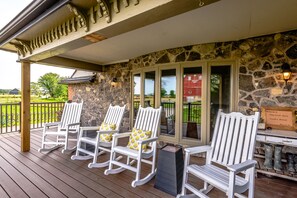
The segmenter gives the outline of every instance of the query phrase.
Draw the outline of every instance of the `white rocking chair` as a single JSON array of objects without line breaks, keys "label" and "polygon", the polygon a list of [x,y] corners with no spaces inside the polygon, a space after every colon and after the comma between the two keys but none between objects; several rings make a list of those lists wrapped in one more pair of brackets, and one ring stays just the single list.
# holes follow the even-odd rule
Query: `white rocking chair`
[{"label": "white rocking chair", "polygon": [[[64,145],[64,148],[61,153],[73,151],[76,147],[76,146],[72,148],[68,148],[68,145],[70,141],[77,141],[77,135],[79,130],[81,114],[82,110],[83,102],[79,103],[73,102],[66,102],[64,106],[63,113],[62,112],[61,122],[47,123],[44,126],[42,138],[42,145],[40,149],[38,150],[39,152],[50,151],[54,150]],[[48,136],[54,136],[56,137],[56,141],[48,140],[45,138]],[[47,130],[51,127],[57,127],[57,131],[51,131]],[[50,147],[45,146],[48,145],[54,145]]]},{"label": "white rocking chair", "polygon": [[[185,160],[185,164],[183,180],[182,193],[176,197],[187,197],[186,192],[186,188],[199,197],[207,197],[206,194],[215,187],[225,192],[228,198],[234,197],[234,193],[238,197],[246,197],[241,194],[248,189],[248,197],[250,198],[254,197],[254,188],[255,166],[256,162],[253,158],[254,149],[255,145],[257,128],[259,117],[259,113],[257,112],[252,116],[246,116],[240,113],[234,113],[226,114],[219,110],[214,131],[214,134],[211,146],[203,146],[184,149],[186,153]],[[190,164],[190,155],[206,152],[206,164],[201,166],[194,164]],[[194,176],[204,180],[204,188],[199,190],[189,183],[188,174],[192,174]],[[239,173],[243,173],[245,177],[236,174]],[[215,164],[222,165],[219,167]]]},{"label": "white rocking chair", "polygon": [[[77,147],[76,154],[71,157],[72,160],[85,160],[93,158],[93,162],[88,165],[89,168],[95,168],[104,167],[108,166],[109,162],[109,160],[105,162],[101,163],[97,163],[97,157],[102,154],[106,152],[110,152],[110,150],[112,143],[111,141],[109,142],[101,140],[100,135],[107,134],[112,134],[117,133],[119,132],[120,124],[121,124],[125,109],[126,105],[122,106],[124,107],[110,105],[108,109],[107,113],[104,119],[103,123],[108,124],[114,124],[116,129],[112,130],[113,129],[104,130],[101,128],[97,126],[85,127],[81,127],[80,130],[79,138],[77,142]],[[86,130],[87,131],[91,131],[89,130],[97,131],[97,134],[95,138],[84,136]],[[95,147],[93,152],[90,151],[85,148],[82,148],[82,143],[93,145]],[[88,154],[84,156],[79,154]]]},{"label": "white rocking chair", "polygon": [[[151,131],[151,137],[145,140],[138,140],[138,150],[131,149],[128,147],[118,145],[118,138],[129,137],[132,132],[128,132],[119,134],[114,134],[113,137],[112,147],[111,151],[109,167],[105,172],[106,175],[119,173],[127,169],[136,173],[136,179],[131,183],[132,187],[134,187],[145,184],[149,181],[155,176],[156,172],[155,164],[156,162],[157,136],[158,130],[160,126],[160,121],[161,107],[157,109],[151,108],[152,107],[142,108],[140,105],[137,115],[134,126],[135,129],[139,129],[145,131]],[[145,177],[140,180],[141,170],[141,162],[143,162],[151,165],[151,172]],[[127,159],[126,163],[119,162],[116,157],[117,153],[122,155],[126,155]],[[145,144],[149,144],[148,150],[144,151],[142,146]],[[135,161],[137,159],[137,164],[135,168],[132,165]],[[113,165],[119,166],[119,168],[113,168]],[[152,161],[148,160],[148,158],[152,158]]]}]

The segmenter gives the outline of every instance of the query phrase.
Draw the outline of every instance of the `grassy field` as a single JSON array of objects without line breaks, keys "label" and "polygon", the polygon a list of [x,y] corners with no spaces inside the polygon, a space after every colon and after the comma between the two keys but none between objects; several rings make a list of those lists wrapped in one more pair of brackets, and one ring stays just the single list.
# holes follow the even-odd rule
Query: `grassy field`
[{"label": "grassy field", "polygon": [[[32,96],[31,99],[31,103],[36,103],[31,105],[30,109],[31,115],[30,123],[36,125],[43,123],[52,122],[57,121],[59,116],[61,113],[63,107],[63,103],[58,105],[57,102],[64,102],[66,99],[45,99]],[[20,125],[20,105],[21,97],[18,95],[13,96],[9,95],[0,95],[0,127],[16,126]],[[49,104],[43,104],[45,103],[51,103]]]},{"label": "grassy field", "polygon": [[[21,95],[0,95],[0,104],[12,103],[16,103],[21,102]],[[31,96],[31,102],[63,102],[67,100],[68,99],[62,98],[55,99],[49,98],[42,98],[35,96]]]}]

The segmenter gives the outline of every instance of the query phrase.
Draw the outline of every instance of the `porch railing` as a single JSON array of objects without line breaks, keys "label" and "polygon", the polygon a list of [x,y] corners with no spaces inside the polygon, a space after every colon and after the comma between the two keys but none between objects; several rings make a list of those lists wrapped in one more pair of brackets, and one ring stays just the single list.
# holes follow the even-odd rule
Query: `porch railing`
[{"label": "porch railing", "polygon": [[[191,103],[187,102],[189,103],[183,103],[183,121],[184,123],[189,122],[196,122],[197,124],[201,124],[201,102],[195,103]],[[161,102],[161,107],[162,105],[163,109],[165,112],[166,117],[170,117],[174,119],[176,105],[175,102]],[[140,104],[140,101],[134,101],[134,109],[136,110],[136,114]]]},{"label": "porch railing", "polygon": [[[39,128],[43,127],[44,123],[53,122],[59,121],[61,113],[62,113],[64,106],[64,102],[49,102],[47,103],[30,103],[30,119],[31,129]],[[21,103],[9,103],[5,104],[0,104],[0,133],[2,133],[15,132],[20,130],[21,118]]]}]

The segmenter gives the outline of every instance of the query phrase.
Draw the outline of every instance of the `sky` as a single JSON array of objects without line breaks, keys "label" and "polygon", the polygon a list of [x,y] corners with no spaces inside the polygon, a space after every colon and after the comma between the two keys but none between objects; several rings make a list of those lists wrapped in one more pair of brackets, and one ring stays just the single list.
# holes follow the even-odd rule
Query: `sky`
[{"label": "sky", "polygon": [[[21,63],[17,63],[18,55],[15,53],[7,52],[0,49],[0,89],[6,89],[21,88]],[[33,0],[0,0],[0,30],[6,25],[19,13]],[[70,77],[74,71],[73,69],[68,69],[56,67],[41,65],[35,64],[31,64],[31,82],[37,82],[38,78],[43,75],[50,72],[56,73],[64,77]]]}]

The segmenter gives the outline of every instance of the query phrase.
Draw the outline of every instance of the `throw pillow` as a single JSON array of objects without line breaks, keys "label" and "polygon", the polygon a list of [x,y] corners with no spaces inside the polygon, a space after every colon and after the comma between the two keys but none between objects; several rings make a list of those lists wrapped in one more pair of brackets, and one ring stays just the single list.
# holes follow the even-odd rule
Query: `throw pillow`
[{"label": "throw pillow", "polygon": [[[100,131],[102,131],[115,130],[116,128],[116,124],[108,124],[103,122],[100,127]],[[112,138],[112,134],[100,134],[100,141],[103,142],[111,142]]]},{"label": "throw pillow", "polygon": [[[133,128],[129,140],[127,147],[131,149],[138,150],[139,150],[138,147],[138,142],[136,141],[141,140],[145,140],[150,138],[152,132],[150,131],[146,131],[139,129]],[[142,147],[143,151],[146,151],[147,149],[147,144],[143,144]]]}]

